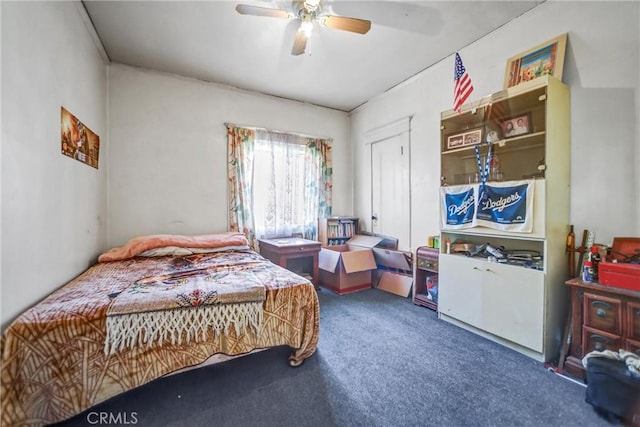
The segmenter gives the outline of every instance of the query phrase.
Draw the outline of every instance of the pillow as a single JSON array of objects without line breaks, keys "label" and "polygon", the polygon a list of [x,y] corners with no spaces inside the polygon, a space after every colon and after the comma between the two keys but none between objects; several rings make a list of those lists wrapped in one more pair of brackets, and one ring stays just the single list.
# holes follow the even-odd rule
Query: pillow
[{"label": "pillow", "polygon": [[212,253],[233,250],[246,250],[250,248],[245,245],[240,245],[236,246],[225,246],[218,248],[184,248],[173,246],[169,246],[151,249],[138,254],[137,256],[146,257],[173,256],[180,256],[207,253]]},{"label": "pillow", "polygon": [[190,255],[194,252],[187,248],[183,248],[175,246],[166,246],[147,250],[141,253],[137,254],[137,256],[148,257],[171,256],[175,256]]},{"label": "pillow", "polygon": [[243,233],[235,232],[225,232],[227,233],[196,235],[171,235],[167,234],[140,236],[133,238],[123,245],[109,250],[99,256],[98,262],[104,262],[121,260],[131,258],[144,252],[153,249],[173,246],[179,248],[218,249],[231,246],[241,246],[245,247],[249,245],[248,241]]},{"label": "pillow", "polygon": [[193,254],[206,253],[210,253],[226,251],[233,250],[248,250],[250,246],[246,245],[232,245],[216,248],[188,248]]}]

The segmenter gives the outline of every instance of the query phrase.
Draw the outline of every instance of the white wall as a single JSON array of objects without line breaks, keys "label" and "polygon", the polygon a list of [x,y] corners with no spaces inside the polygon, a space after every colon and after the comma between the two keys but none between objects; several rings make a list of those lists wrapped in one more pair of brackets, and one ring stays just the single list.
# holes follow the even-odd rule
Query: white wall
[{"label": "white wall", "polygon": [[[461,56],[474,84],[472,100],[502,90],[506,59],[563,33],[569,33],[563,80],[571,88],[571,223],[575,225],[576,235],[586,228],[596,232],[596,241],[610,245],[614,236],[640,236],[640,97],[639,38],[640,2],[564,2],[548,1],[472,44],[460,49]],[[439,140],[440,112],[452,108],[453,76],[453,57],[450,56],[406,82],[371,100],[351,113],[351,137],[355,171],[354,214],[362,218],[369,229],[370,193],[368,149],[362,139],[366,131],[405,116],[413,116],[411,136],[412,227],[411,248],[426,244],[427,236],[438,234]]]},{"label": "white wall", "polygon": [[187,234],[224,231],[228,229],[227,192],[227,142],[225,122],[333,138],[333,213],[352,214],[351,160],[348,138],[349,119],[347,113],[181,77],[119,65],[110,65],[109,70],[109,153],[110,165],[109,190],[109,246],[117,246],[137,235],[159,233],[180,233]]},{"label": "white wall", "polygon": [[[1,314],[2,330],[18,314],[87,268],[106,245],[106,168],[105,144],[107,140],[106,91],[106,66],[86,24],[81,6],[72,2],[1,2],[2,54],[2,203]],[[60,106],[67,108],[101,138],[101,156],[98,170],[61,154]]]}]

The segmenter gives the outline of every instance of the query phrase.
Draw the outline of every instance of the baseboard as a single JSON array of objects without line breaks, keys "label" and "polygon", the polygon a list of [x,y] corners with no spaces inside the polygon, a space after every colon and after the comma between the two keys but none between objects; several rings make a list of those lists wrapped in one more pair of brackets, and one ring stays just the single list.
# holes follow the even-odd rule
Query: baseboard
[{"label": "baseboard", "polygon": [[438,317],[443,320],[488,339],[516,351],[540,362],[545,362],[543,354],[520,345],[482,330],[439,312],[438,313]]}]

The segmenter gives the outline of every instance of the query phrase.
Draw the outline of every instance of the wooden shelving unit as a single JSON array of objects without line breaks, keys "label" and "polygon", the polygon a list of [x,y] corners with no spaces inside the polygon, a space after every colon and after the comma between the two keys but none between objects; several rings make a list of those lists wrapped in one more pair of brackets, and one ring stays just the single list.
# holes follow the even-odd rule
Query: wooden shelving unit
[{"label": "wooden shelving unit", "polygon": [[[414,273],[413,300],[414,304],[426,307],[437,311],[438,268],[439,249],[423,246],[416,249],[416,263]],[[428,289],[429,284],[433,285],[430,293]]]},{"label": "wooden shelving unit", "polygon": [[358,232],[358,218],[350,216],[331,216],[333,217],[321,218],[319,220],[319,226],[318,233],[320,244],[324,247],[344,244]]}]

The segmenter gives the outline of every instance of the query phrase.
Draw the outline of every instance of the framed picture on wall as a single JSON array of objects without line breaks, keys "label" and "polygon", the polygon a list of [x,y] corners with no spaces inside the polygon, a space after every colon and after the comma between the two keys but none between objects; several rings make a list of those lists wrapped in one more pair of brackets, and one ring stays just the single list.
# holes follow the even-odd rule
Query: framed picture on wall
[{"label": "framed picture on wall", "polygon": [[66,156],[77,160],[88,165],[98,169],[99,158],[100,138],[74,115],[61,106],[61,153]]},{"label": "framed picture on wall", "polygon": [[504,86],[505,89],[536,78],[545,75],[551,75],[559,80],[562,80],[563,66],[566,47],[567,34],[565,33],[508,59],[506,68]]}]

